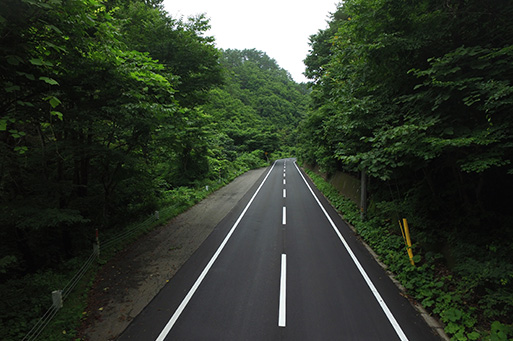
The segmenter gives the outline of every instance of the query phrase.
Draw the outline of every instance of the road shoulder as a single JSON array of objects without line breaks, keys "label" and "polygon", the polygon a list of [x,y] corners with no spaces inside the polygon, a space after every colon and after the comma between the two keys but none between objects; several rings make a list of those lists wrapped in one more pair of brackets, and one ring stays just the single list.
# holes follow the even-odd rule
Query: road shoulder
[{"label": "road shoulder", "polygon": [[193,207],[175,218],[165,225],[159,227],[150,233],[142,237],[128,248],[120,252],[99,270],[88,298],[88,305],[83,323],[78,336],[85,340],[112,340],[117,338],[129,324],[157,294],[207,238],[221,220],[225,217],[250,189],[264,172],[266,168],[246,172]]}]

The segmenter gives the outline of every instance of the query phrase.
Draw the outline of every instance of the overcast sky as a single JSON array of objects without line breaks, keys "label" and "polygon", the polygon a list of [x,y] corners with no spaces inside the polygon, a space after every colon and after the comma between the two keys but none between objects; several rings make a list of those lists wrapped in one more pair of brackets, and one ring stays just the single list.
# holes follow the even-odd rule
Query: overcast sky
[{"label": "overcast sky", "polygon": [[276,61],[283,69],[288,70],[296,82],[307,82],[306,78],[301,74],[305,71],[303,62],[309,50],[309,36],[317,33],[319,29],[326,28],[330,13],[335,12],[338,0],[317,0],[313,1],[283,0],[264,0],[252,1],[230,0],[164,0],[165,10],[173,17],[188,16],[204,13],[210,18],[211,29],[209,35],[215,36],[217,48],[226,49],[256,49],[264,52]]}]

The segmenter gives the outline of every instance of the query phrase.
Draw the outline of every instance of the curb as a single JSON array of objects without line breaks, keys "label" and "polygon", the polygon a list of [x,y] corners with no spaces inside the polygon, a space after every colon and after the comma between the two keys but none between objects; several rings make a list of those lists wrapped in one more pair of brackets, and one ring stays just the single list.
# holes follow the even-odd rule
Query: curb
[{"label": "curb", "polygon": [[431,328],[439,335],[442,340],[447,341],[451,340],[445,332],[443,324],[437,319],[429,314],[425,308],[415,300],[407,294],[407,291],[401,283],[396,279],[394,274],[390,271],[388,269],[387,265],[382,262],[379,257],[374,251],[360,236],[357,232],[353,225],[346,221],[343,216],[338,210],[336,210],[338,214],[345,223],[350,227],[353,232],[379,265],[383,268],[390,279],[405,296],[408,295],[409,300],[412,305],[419,313],[426,323]]}]

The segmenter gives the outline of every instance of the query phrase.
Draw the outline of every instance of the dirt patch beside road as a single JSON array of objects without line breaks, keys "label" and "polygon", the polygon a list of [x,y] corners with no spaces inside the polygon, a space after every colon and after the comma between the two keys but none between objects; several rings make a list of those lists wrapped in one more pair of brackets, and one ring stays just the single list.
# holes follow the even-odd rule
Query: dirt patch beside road
[{"label": "dirt patch beside road", "polygon": [[213,193],[198,204],[169,222],[141,238],[125,250],[120,252],[104,266],[98,273],[88,299],[87,316],[83,323],[78,336],[85,340],[115,340],[128,325],[144,308],[198,248],[220,222],[255,183],[266,168],[250,171],[236,178],[233,182]]}]

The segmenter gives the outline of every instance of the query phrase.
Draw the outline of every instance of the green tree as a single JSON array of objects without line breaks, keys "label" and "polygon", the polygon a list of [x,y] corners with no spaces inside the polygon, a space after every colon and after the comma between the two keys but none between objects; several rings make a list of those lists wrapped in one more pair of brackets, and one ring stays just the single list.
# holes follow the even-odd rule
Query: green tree
[{"label": "green tree", "polygon": [[[414,232],[423,248],[435,252],[451,249],[458,257],[454,271],[462,277],[465,299],[479,305],[482,314],[494,315],[476,302],[492,302],[503,311],[512,309],[506,298],[512,296],[508,282],[490,273],[500,273],[509,268],[504,261],[486,276],[478,276],[469,264],[490,263],[488,252],[476,252],[511,237],[511,214],[504,204],[513,198],[506,188],[513,183],[511,163],[513,128],[506,117],[511,108],[511,77],[512,25],[508,18],[513,11],[513,6],[507,1],[496,1],[485,6],[477,1],[441,3],[437,1],[404,2],[393,0],[366,1],[352,0],[340,5],[328,28],[311,37],[312,50],[306,60],[308,76],[313,80],[312,109],[300,127],[300,157],[307,162],[320,165],[324,170],[366,171],[372,178],[372,202],[386,200],[394,202],[394,210],[411,217]],[[509,246],[503,244],[501,255],[510,261]],[[491,299],[490,293],[495,289],[501,292],[501,299]]]},{"label": "green tree", "polygon": [[[206,63],[214,64],[215,51],[209,39],[202,37],[200,32],[207,24],[194,21],[184,24],[169,19],[156,2],[145,4],[138,2],[117,3],[121,8],[112,7],[112,12],[96,1],[75,1],[43,3],[27,1],[1,2],[11,7],[0,21],[2,30],[2,116],[0,122],[2,165],[0,182],[2,189],[2,231],[6,236],[7,253],[15,256],[21,269],[33,269],[59,260],[58,254],[68,257],[84,247],[90,248],[89,239],[95,227],[111,228],[156,207],[155,180],[159,176],[149,169],[159,161],[156,156],[163,148],[179,154],[168,141],[177,138],[186,126],[184,113],[175,99],[175,88],[185,83],[171,72],[171,68],[180,69],[171,61],[163,65],[136,43],[135,30],[127,30],[125,13],[137,13],[148,21],[146,34],[170,35],[176,45],[189,52],[192,45],[200,56],[208,56],[200,67],[191,62],[189,68],[180,70],[200,78],[196,90],[190,81],[188,99],[206,90],[200,70],[207,69]],[[51,245],[47,254],[35,258],[33,250],[44,247],[40,244]],[[158,137],[164,130],[168,139]],[[56,233],[47,234],[50,229]]]},{"label": "green tree", "polygon": [[290,138],[295,128],[304,115],[306,108],[308,90],[293,81],[289,73],[278,66],[277,62],[264,53],[256,50],[227,50],[222,53],[221,63],[226,69],[225,75],[226,83],[221,89],[225,101],[230,102],[229,106],[217,105],[224,110],[215,110],[226,123],[227,133],[240,150],[249,151],[257,149],[271,153],[282,147],[296,144]]},{"label": "green tree", "polygon": [[181,19],[175,19],[170,16],[159,7],[152,8],[139,1],[129,1],[127,6],[117,11],[115,16],[121,19],[122,40],[128,45],[141,52],[148,52],[152,58],[164,65],[168,73],[177,76],[175,97],[183,107],[192,108],[205,102],[208,90],[214,86],[221,83],[221,68],[218,62],[220,52],[215,48],[213,37],[207,36],[206,32],[210,28],[210,24],[204,15],[192,17],[185,21]]}]

